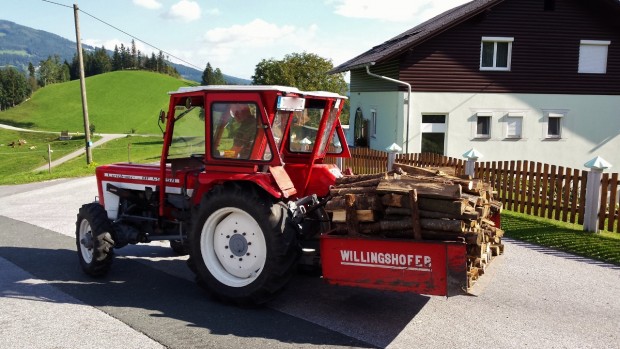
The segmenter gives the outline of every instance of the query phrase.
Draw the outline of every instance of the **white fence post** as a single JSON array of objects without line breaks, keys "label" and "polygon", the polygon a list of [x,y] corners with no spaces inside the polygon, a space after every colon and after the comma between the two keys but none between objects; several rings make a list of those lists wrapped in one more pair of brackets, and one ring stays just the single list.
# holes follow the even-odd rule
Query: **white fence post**
[{"label": "white fence post", "polygon": [[473,148],[463,154],[462,156],[467,159],[465,167],[465,174],[474,178],[475,164],[478,159],[483,157],[483,154],[478,151],[474,148]]},{"label": "white fence post", "polygon": [[402,151],[402,148],[395,143],[393,143],[393,144],[385,149],[388,153],[387,167],[387,171],[391,171],[396,159],[396,154]]},{"label": "white fence post", "polygon": [[587,179],[585,204],[584,211],[584,221],[583,230],[585,231],[597,233],[599,232],[598,225],[598,217],[600,204],[601,190],[601,182],[602,174],[604,170],[613,166],[599,156],[598,156],[584,164],[585,167],[590,169]]}]

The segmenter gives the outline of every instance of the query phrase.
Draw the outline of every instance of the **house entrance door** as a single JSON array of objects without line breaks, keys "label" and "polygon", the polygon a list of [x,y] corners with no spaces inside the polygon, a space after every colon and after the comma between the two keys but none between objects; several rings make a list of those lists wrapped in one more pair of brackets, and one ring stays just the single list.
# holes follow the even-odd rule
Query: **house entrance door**
[{"label": "house entrance door", "polygon": [[422,136],[421,152],[425,152],[436,153],[441,155],[445,155],[446,115],[423,115],[421,128]]}]

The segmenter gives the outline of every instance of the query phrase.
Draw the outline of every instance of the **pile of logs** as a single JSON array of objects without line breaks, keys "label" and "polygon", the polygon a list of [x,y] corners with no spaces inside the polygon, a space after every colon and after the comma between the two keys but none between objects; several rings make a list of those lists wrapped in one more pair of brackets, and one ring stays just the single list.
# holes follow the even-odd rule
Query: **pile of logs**
[{"label": "pile of logs", "polygon": [[502,237],[504,232],[490,218],[501,213],[502,203],[493,199],[495,193],[489,183],[467,177],[450,175],[436,169],[422,168],[397,163],[389,173],[345,176],[336,180],[336,185],[330,189],[331,198],[324,207],[331,217],[335,234],[388,238],[407,238],[417,240],[462,241],[466,243],[468,263],[468,286],[472,285],[484,272],[486,267],[493,257],[503,253]]}]

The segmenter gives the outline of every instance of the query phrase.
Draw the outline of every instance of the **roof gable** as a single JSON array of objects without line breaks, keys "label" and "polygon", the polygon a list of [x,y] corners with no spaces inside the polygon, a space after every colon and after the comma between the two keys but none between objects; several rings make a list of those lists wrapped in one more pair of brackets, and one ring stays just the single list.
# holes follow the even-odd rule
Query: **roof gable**
[{"label": "roof gable", "polygon": [[[394,37],[347,61],[332,69],[329,73],[333,74],[348,71],[366,66],[375,63],[384,62],[421,43],[481,13],[501,3],[506,0],[475,0],[454,8],[447,11],[416,26],[409,30]],[[620,0],[603,0],[606,2],[620,6]]]}]

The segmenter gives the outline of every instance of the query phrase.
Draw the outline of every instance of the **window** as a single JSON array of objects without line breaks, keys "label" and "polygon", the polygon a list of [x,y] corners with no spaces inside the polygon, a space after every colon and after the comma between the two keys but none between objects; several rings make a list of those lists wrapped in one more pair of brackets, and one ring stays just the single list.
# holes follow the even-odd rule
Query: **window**
[{"label": "window", "polygon": [[578,73],[605,74],[606,72],[608,48],[611,42],[609,41],[587,40],[580,40],[579,62]]},{"label": "window", "polygon": [[371,109],[371,117],[370,121],[371,125],[371,135],[372,137],[376,137],[377,131],[377,113],[376,109]]},{"label": "window", "polygon": [[505,138],[518,139],[522,138],[523,113],[509,112],[506,118],[506,131]]},{"label": "window", "polygon": [[492,112],[478,112],[476,115],[476,121],[475,138],[490,138],[491,134],[491,124]]},{"label": "window", "polygon": [[546,112],[545,138],[550,139],[557,139],[561,138],[562,134],[562,120],[565,115],[564,113],[550,112]]},{"label": "window", "polygon": [[421,143],[421,153],[434,153],[444,155],[446,132],[446,115],[434,115],[422,115],[422,121],[421,130],[422,134]]},{"label": "window", "polygon": [[264,139],[263,130],[257,105],[253,103],[213,103],[211,107],[211,128],[212,132],[211,137],[212,151],[211,155],[215,158],[226,158],[258,160],[269,160],[272,158],[263,158],[261,154],[254,150],[255,141],[258,139]]},{"label": "window", "polygon": [[487,70],[510,71],[512,44],[515,38],[500,37],[482,37],[480,65],[480,70]]}]

